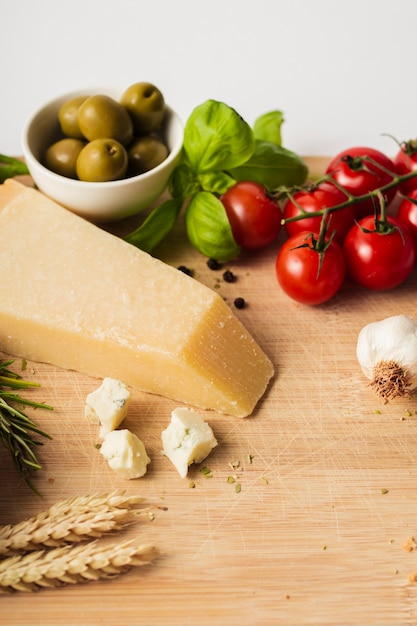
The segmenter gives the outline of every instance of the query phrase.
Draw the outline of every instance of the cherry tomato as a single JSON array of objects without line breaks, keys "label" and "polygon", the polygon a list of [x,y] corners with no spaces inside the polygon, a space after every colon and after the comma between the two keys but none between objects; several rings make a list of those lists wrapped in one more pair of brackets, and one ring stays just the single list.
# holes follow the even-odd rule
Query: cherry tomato
[{"label": "cherry tomato", "polygon": [[374,216],[367,216],[353,226],[346,237],[343,247],[348,275],[360,286],[373,290],[389,290],[401,284],[410,274],[415,263],[416,253],[413,238],[407,228],[403,226],[399,220],[388,215],[387,222],[395,227],[384,234],[376,230],[375,220]]},{"label": "cherry tomato", "polygon": [[236,243],[246,250],[257,250],[265,247],[272,243],[277,237],[281,228],[282,213],[277,203],[269,197],[264,186],[251,181],[240,181],[226,191],[220,198],[225,208]]},{"label": "cherry tomato", "polygon": [[[405,175],[417,170],[417,140],[411,140],[402,144],[401,148],[394,158],[394,163],[397,173],[401,175]],[[400,184],[400,191],[406,195],[411,191],[417,188],[417,176]]]},{"label": "cherry tomato", "polygon": [[338,243],[333,239],[323,252],[318,252],[314,247],[313,237],[318,237],[307,231],[297,234],[285,241],[280,250],[276,259],[276,274],[278,282],[285,293],[294,300],[300,303],[308,305],[316,305],[326,302],[335,295],[342,285],[345,275],[345,264],[342,250]]},{"label": "cherry tomato", "polygon": [[[341,152],[332,159],[325,171],[344,188],[354,196],[360,196],[391,182],[396,172],[393,161],[380,151],[367,147],[352,147]],[[371,198],[354,205],[356,209],[356,219],[375,213],[375,206]],[[391,201],[397,190],[393,188],[386,191],[384,195],[387,203]],[[370,161],[363,157],[369,157]]]},{"label": "cherry tomato", "polygon": [[[330,182],[323,182],[306,190],[302,190],[295,193],[285,203],[283,209],[283,216],[284,220],[297,216],[301,214],[301,210],[307,213],[317,212],[317,211],[344,203],[347,199],[347,195]],[[356,214],[354,204],[329,214],[327,218],[328,230],[328,234],[335,230],[335,239],[341,244],[354,222]],[[302,231],[319,232],[321,220],[321,217],[307,217],[294,221],[285,223],[285,230],[290,237],[295,235]]]},{"label": "cherry tomato", "polygon": [[408,229],[413,236],[415,243],[417,248],[417,189],[416,189],[409,192],[401,201],[398,207],[397,218],[401,223],[406,225]]}]

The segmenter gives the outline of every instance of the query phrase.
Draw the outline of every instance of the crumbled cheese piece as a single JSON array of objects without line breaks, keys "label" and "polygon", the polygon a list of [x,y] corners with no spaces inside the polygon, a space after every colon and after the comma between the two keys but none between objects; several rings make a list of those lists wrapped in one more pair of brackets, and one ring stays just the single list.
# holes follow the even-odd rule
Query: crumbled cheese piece
[{"label": "crumbled cheese piece", "polygon": [[167,428],[162,432],[161,436],[163,447],[163,452],[169,459],[176,468],[182,478],[187,476],[189,465],[203,461],[217,444],[215,437],[211,428],[198,413],[190,409],[184,408],[177,408],[172,412],[171,421]]},{"label": "crumbled cheese piece", "polygon": [[86,417],[91,423],[101,424],[99,435],[102,440],[109,432],[116,429],[122,422],[126,416],[131,399],[131,395],[128,389],[121,381],[111,378],[105,378],[100,387],[88,395],[86,399],[85,412]]},{"label": "crumbled cheese piece", "polygon": [[100,449],[101,454],[106,458],[110,467],[123,478],[128,480],[138,478],[146,474],[147,470],[147,466],[151,461],[146,452],[144,444],[137,436],[127,429],[110,431],[105,437]]}]

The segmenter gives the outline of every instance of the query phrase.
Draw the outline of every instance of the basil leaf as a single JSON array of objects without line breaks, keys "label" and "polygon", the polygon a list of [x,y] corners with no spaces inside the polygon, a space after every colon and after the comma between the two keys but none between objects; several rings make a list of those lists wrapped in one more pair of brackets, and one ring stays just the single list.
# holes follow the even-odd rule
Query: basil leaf
[{"label": "basil leaf", "polygon": [[180,212],[182,205],[181,199],[177,198],[168,200],[158,206],[153,210],[136,230],[124,237],[124,240],[149,253],[154,249],[173,228]]},{"label": "basil leaf", "polygon": [[192,245],[205,256],[224,262],[232,259],[238,256],[240,252],[240,248],[236,243],[233,237],[229,221],[223,205],[219,199],[214,195],[208,192],[202,191],[195,195],[191,200],[187,208],[185,216],[185,223],[188,237]]},{"label": "basil leaf", "polygon": [[235,184],[236,180],[224,172],[217,172],[211,172],[203,173],[198,175],[198,179],[202,190],[217,194],[222,194],[226,192],[229,188]]},{"label": "basil leaf", "polygon": [[271,111],[259,117],[255,122],[253,128],[255,138],[259,140],[268,141],[279,146],[282,146],[281,128],[284,118],[282,111]]},{"label": "basil leaf", "polygon": [[4,183],[6,179],[21,175],[29,175],[29,171],[25,163],[16,158],[5,155],[0,154],[0,183]]},{"label": "basil leaf", "polygon": [[215,170],[228,170],[245,162],[252,154],[255,148],[253,132],[251,128],[236,111],[224,103],[213,100],[207,100],[192,111],[186,123],[184,130],[184,150],[185,156],[193,171],[199,173]]},{"label": "basil leaf", "polygon": [[173,198],[180,198],[183,200],[200,190],[200,185],[194,173],[188,165],[184,163],[180,163],[172,172],[169,183],[169,192]]},{"label": "basil leaf", "polygon": [[257,140],[255,151],[251,158],[245,163],[237,168],[231,169],[228,173],[238,181],[249,180],[260,183],[270,191],[274,190],[282,186],[288,186],[301,185],[305,182],[308,172],[308,168],[302,159],[295,153],[281,146],[278,146],[270,142]]}]

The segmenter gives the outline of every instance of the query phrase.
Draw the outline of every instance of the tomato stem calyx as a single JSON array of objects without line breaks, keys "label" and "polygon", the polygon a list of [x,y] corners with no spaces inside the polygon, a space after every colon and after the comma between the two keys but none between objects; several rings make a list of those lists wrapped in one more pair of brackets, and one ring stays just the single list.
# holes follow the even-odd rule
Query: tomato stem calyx
[{"label": "tomato stem calyx", "polygon": [[[362,170],[372,175],[377,176],[377,171],[374,170],[379,170],[393,178],[395,177],[395,173],[385,167],[380,163],[375,160],[371,157],[366,155],[361,156],[359,155],[353,156],[347,155],[342,157],[341,161],[346,162],[348,166],[351,170],[356,172]],[[372,165],[376,169],[370,169],[368,166],[368,163]]]},{"label": "tomato stem calyx", "polygon": [[378,199],[379,205],[379,212],[378,209],[378,205],[375,206],[375,213],[374,224],[375,228],[371,230],[364,227],[364,226],[357,222],[356,223],[363,233],[376,233],[382,235],[389,235],[396,231],[399,233],[404,243],[404,236],[401,230],[396,225],[387,220],[387,207],[385,198],[378,188],[376,195]]},{"label": "tomato stem calyx", "polygon": [[300,248],[309,248],[314,251],[319,255],[319,261],[317,271],[317,278],[319,277],[322,267],[326,251],[332,243],[332,242],[337,231],[332,231],[331,235],[327,237],[327,209],[325,209],[323,213],[323,218],[320,225],[320,229],[317,239],[314,235],[314,233],[308,233],[305,238],[304,243],[291,249],[294,250]]},{"label": "tomato stem calyx", "polygon": [[402,143],[401,146],[402,149],[407,156],[414,156],[415,153],[417,153],[417,139],[412,139],[410,140]]}]

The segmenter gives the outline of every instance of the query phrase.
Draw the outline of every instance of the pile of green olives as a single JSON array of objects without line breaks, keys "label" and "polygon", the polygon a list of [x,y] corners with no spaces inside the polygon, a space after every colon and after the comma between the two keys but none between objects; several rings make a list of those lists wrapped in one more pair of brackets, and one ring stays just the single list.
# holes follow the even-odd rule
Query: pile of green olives
[{"label": "pile of green olives", "polygon": [[147,82],[138,82],[127,88],[118,101],[106,95],[90,95],[74,97],[63,104],[58,111],[58,121],[62,136],[45,150],[44,165],[54,172],[63,176],[89,182],[103,182],[121,179],[141,174],[154,168],[167,158],[169,151],[161,132],[166,110],[163,94],[155,85]]}]

